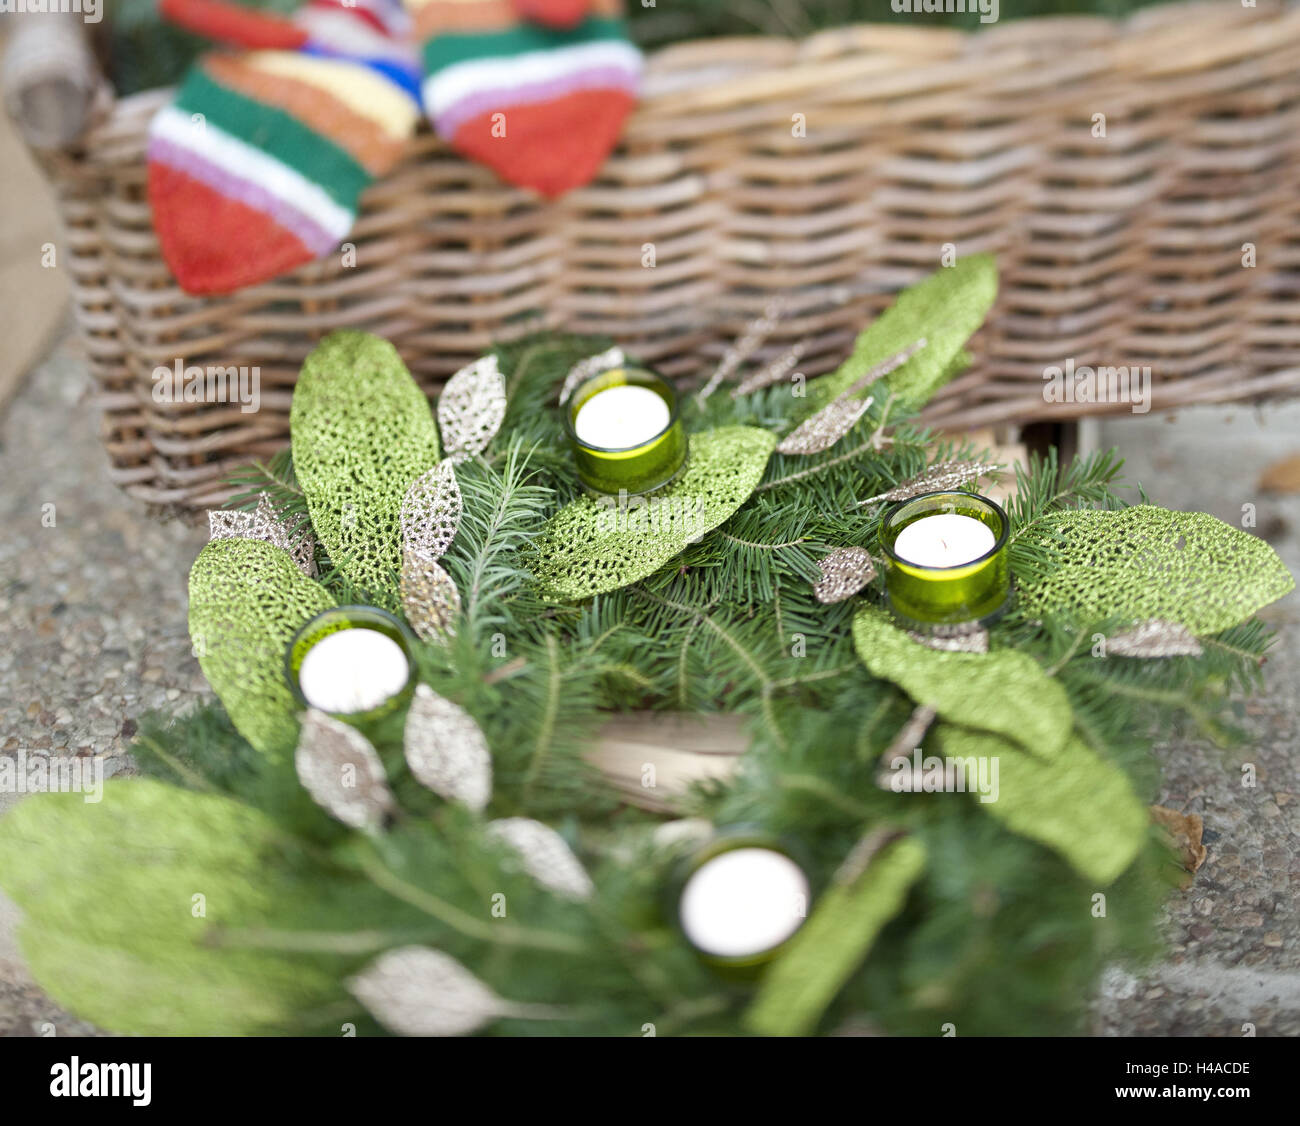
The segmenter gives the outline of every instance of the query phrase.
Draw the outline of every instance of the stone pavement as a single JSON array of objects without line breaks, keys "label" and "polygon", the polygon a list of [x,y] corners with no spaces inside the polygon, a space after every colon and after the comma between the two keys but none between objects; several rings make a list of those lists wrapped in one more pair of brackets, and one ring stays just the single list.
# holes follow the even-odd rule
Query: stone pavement
[{"label": "stone pavement", "polygon": [[[130,770],[129,746],[135,716],[154,708],[180,706],[208,691],[189,649],[185,620],[187,568],[206,537],[201,527],[158,522],[104,479],[104,463],[85,375],[72,345],[64,343],[35,372],[0,421],[0,686],[0,751],[33,750],[108,755],[107,774]],[[1139,980],[1118,969],[1109,974],[1095,1006],[1095,1032],[1113,1035],[1239,1035],[1251,1023],[1259,1035],[1300,1035],[1300,812],[1300,598],[1295,593],[1267,614],[1281,635],[1268,669],[1268,692],[1248,704],[1252,745],[1226,752],[1200,743],[1170,745],[1160,751],[1167,772],[1160,803],[1205,817],[1208,858],[1190,889],[1173,902],[1166,924],[1171,958]],[[1257,507],[1258,531],[1277,547],[1294,573],[1300,574],[1300,496],[1268,496],[1255,488],[1260,469],[1283,455],[1300,453],[1300,404],[1259,413],[1243,408],[1196,409],[1170,421],[1154,416],[1124,418],[1100,427],[1100,442],[1119,445],[1152,499],[1176,508],[1198,508],[1236,523],[1246,502]],[[16,908],[0,896],[0,1034],[39,1035],[49,1024],[62,1035],[94,1031],[61,1011],[32,983],[15,942]],[[1259,785],[1250,791],[1240,785],[1240,762],[1256,763]],[[0,795],[0,815],[13,800]]]}]

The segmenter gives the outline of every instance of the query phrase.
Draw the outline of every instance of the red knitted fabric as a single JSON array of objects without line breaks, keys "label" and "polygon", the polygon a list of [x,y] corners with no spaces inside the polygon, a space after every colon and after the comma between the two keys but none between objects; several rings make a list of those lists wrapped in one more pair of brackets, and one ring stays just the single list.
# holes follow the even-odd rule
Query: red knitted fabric
[{"label": "red knitted fabric", "polygon": [[225,0],[159,0],[159,10],[165,19],[176,25],[213,41],[253,49],[298,49],[307,42],[307,33],[288,19],[274,14],[247,9]]},{"label": "red knitted fabric", "polygon": [[507,137],[493,136],[493,113],[484,113],[464,123],[455,133],[454,143],[458,150],[494,169],[506,181],[531,187],[547,197],[555,197],[590,182],[618,140],[625,118],[635,104],[632,96],[616,89],[577,92],[539,105],[520,105],[510,108]]},{"label": "red knitted fabric", "polygon": [[591,0],[512,0],[515,11],[522,18],[553,27],[566,28],[576,26],[584,17],[591,8]]},{"label": "red knitted fabric", "polygon": [[264,213],[231,199],[195,179],[160,162],[151,162],[148,171],[148,193],[160,242],[166,248],[169,265],[185,292],[201,295],[228,293],[273,277],[313,260],[314,256],[302,242]]}]

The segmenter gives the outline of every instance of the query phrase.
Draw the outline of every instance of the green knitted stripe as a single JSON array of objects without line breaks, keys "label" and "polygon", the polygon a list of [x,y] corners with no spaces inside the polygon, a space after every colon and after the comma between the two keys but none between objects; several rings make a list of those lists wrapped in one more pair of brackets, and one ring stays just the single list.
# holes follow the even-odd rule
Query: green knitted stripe
[{"label": "green knitted stripe", "polygon": [[176,107],[189,114],[202,114],[211,124],[273,157],[320,186],[341,206],[354,210],[359,195],[371,182],[370,176],[346,151],[281,110],[254,100],[221,85],[196,67],[190,73],[177,97]]},{"label": "green knitted stripe", "polygon": [[530,52],[551,50],[600,42],[626,42],[628,38],[625,22],[621,19],[589,18],[575,29],[555,29],[533,24],[522,24],[508,30],[477,33],[459,33],[435,36],[425,43],[423,51],[426,77],[458,63],[491,58],[508,58]]}]

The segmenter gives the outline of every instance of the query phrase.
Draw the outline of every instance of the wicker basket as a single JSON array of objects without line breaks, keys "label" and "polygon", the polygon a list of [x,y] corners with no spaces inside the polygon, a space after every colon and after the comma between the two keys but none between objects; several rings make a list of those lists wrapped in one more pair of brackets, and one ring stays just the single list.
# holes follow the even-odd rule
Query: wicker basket
[{"label": "wicker basket", "polygon": [[[651,59],[646,97],[596,184],[552,204],[505,185],[422,132],[401,167],[366,194],[353,267],[336,258],[228,298],[195,300],[180,292],[160,258],[144,196],[146,124],[169,95],[160,90],[115,102],[75,145],[44,155],[64,213],[79,322],[99,389],[112,478],[144,501],[180,508],[212,505],[232,464],[269,454],[287,442],[290,395],[300,361],[324,332],[359,325],[392,338],[414,372],[430,387],[504,335],[549,326],[611,336],[669,374],[698,377],[742,326],[779,295],[788,310],[771,349],[807,339],[803,370],[814,375],[835,365],[866,320],[902,286],[937,268],[944,243],[962,253],[996,251],[1003,279],[998,306],[973,346],[977,362],[930,406],[935,424],[967,425],[1081,414],[1107,407],[1044,402],[1043,368],[1059,363],[1152,365],[1154,407],[1297,394],[1300,380],[1300,11],[1233,3],[1155,8],[1123,23],[1083,17],[1007,23],[974,35],[899,24],[846,28],[799,42],[774,39],[713,40],[671,47]],[[260,365],[262,409],[153,402],[151,372],[180,358],[186,364]],[[1243,267],[1244,243],[1255,244],[1258,265]],[[1105,114],[1105,137],[1095,137],[1095,114]]]}]

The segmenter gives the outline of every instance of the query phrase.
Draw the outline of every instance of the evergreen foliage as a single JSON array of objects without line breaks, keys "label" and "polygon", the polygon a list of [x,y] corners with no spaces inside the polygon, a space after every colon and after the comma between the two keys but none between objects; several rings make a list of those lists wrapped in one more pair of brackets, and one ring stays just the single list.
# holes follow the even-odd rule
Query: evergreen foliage
[{"label": "evergreen foliage", "polygon": [[[783,989],[797,991],[797,1028],[829,1033],[850,1020],[900,1034],[1038,1034],[1080,1031],[1095,977],[1108,962],[1155,954],[1154,915],[1180,872],[1141,812],[1156,787],[1151,742],[1186,730],[1231,739],[1234,691],[1255,687],[1269,634],[1252,621],[1203,639],[1205,656],[1147,660],[1094,656],[1091,639],[1125,623],[1013,611],[992,629],[992,652],[1011,652],[1073,709],[1067,748],[1054,759],[975,731],[958,701],[933,731],[939,745],[989,740],[1037,780],[995,815],[971,795],[894,792],[881,784],[882,758],[917,705],[893,680],[874,677],[854,650],[853,618],[879,599],[878,583],[850,601],[825,607],[811,593],[822,555],[850,543],[876,551],[877,506],[857,504],[964,450],[934,440],[887,396],[834,449],[807,457],[772,456],[752,497],[729,519],[641,582],[572,605],[540,595],[527,565],[550,516],[580,493],[552,402],[567,369],[603,342],[546,336],[499,349],[510,398],[504,429],[484,452],[456,467],[465,513],[443,562],[463,596],[455,638],[417,647],[420,678],[475,718],[493,751],[494,790],[488,816],[541,818],[560,830],[593,876],[597,894],[582,903],[551,894],[517,868],[477,816],[420,788],[403,763],[400,716],[373,737],[403,813],[386,833],[350,833],[309,802],[287,757],[257,754],[216,706],[143,721],[137,757],[152,779],[110,784],[101,808],[67,794],[31,799],[0,823],[0,874],[27,915],[22,935],[42,981],[60,1002],[118,1031],[322,1032],[381,1030],[343,984],[384,950],[419,943],[453,956],[508,1002],[552,1007],[548,1021],[506,1016],[486,1026],[489,1034],[640,1035],[648,1022],[662,1035],[780,1030]],[[870,948],[838,943],[834,964],[816,969],[806,950],[758,993],[707,970],[674,926],[670,894],[685,851],[654,836],[659,819],[623,804],[583,755],[611,710],[738,713],[753,741],[734,779],[698,786],[678,804],[681,812],[795,841],[819,901],[860,922]],[[1106,454],[1060,468],[1052,457],[1021,474],[1013,518],[1013,570],[1026,578],[1052,575],[1052,516],[1079,507],[1117,508],[1118,459]],[[687,407],[687,430],[742,424],[788,433],[807,406],[780,385],[737,401],[724,393]],[[245,506],[264,488],[292,518],[308,511],[290,459],[284,455],[240,475]],[[866,835],[904,834],[906,864],[845,884],[842,866]],[[317,548],[321,584],[333,599],[350,601],[349,568]],[[67,872],[69,840],[94,839],[95,871]],[[111,982],[84,974],[94,944],[113,952]],[[208,896],[205,917],[190,914],[193,894]],[[185,982],[197,982],[203,999],[189,1008]],[[506,895],[507,917],[489,914],[496,894]],[[158,858],[135,875],[144,848]],[[810,934],[837,934],[823,917]],[[1122,807],[1123,834],[1107,820]]]}]

